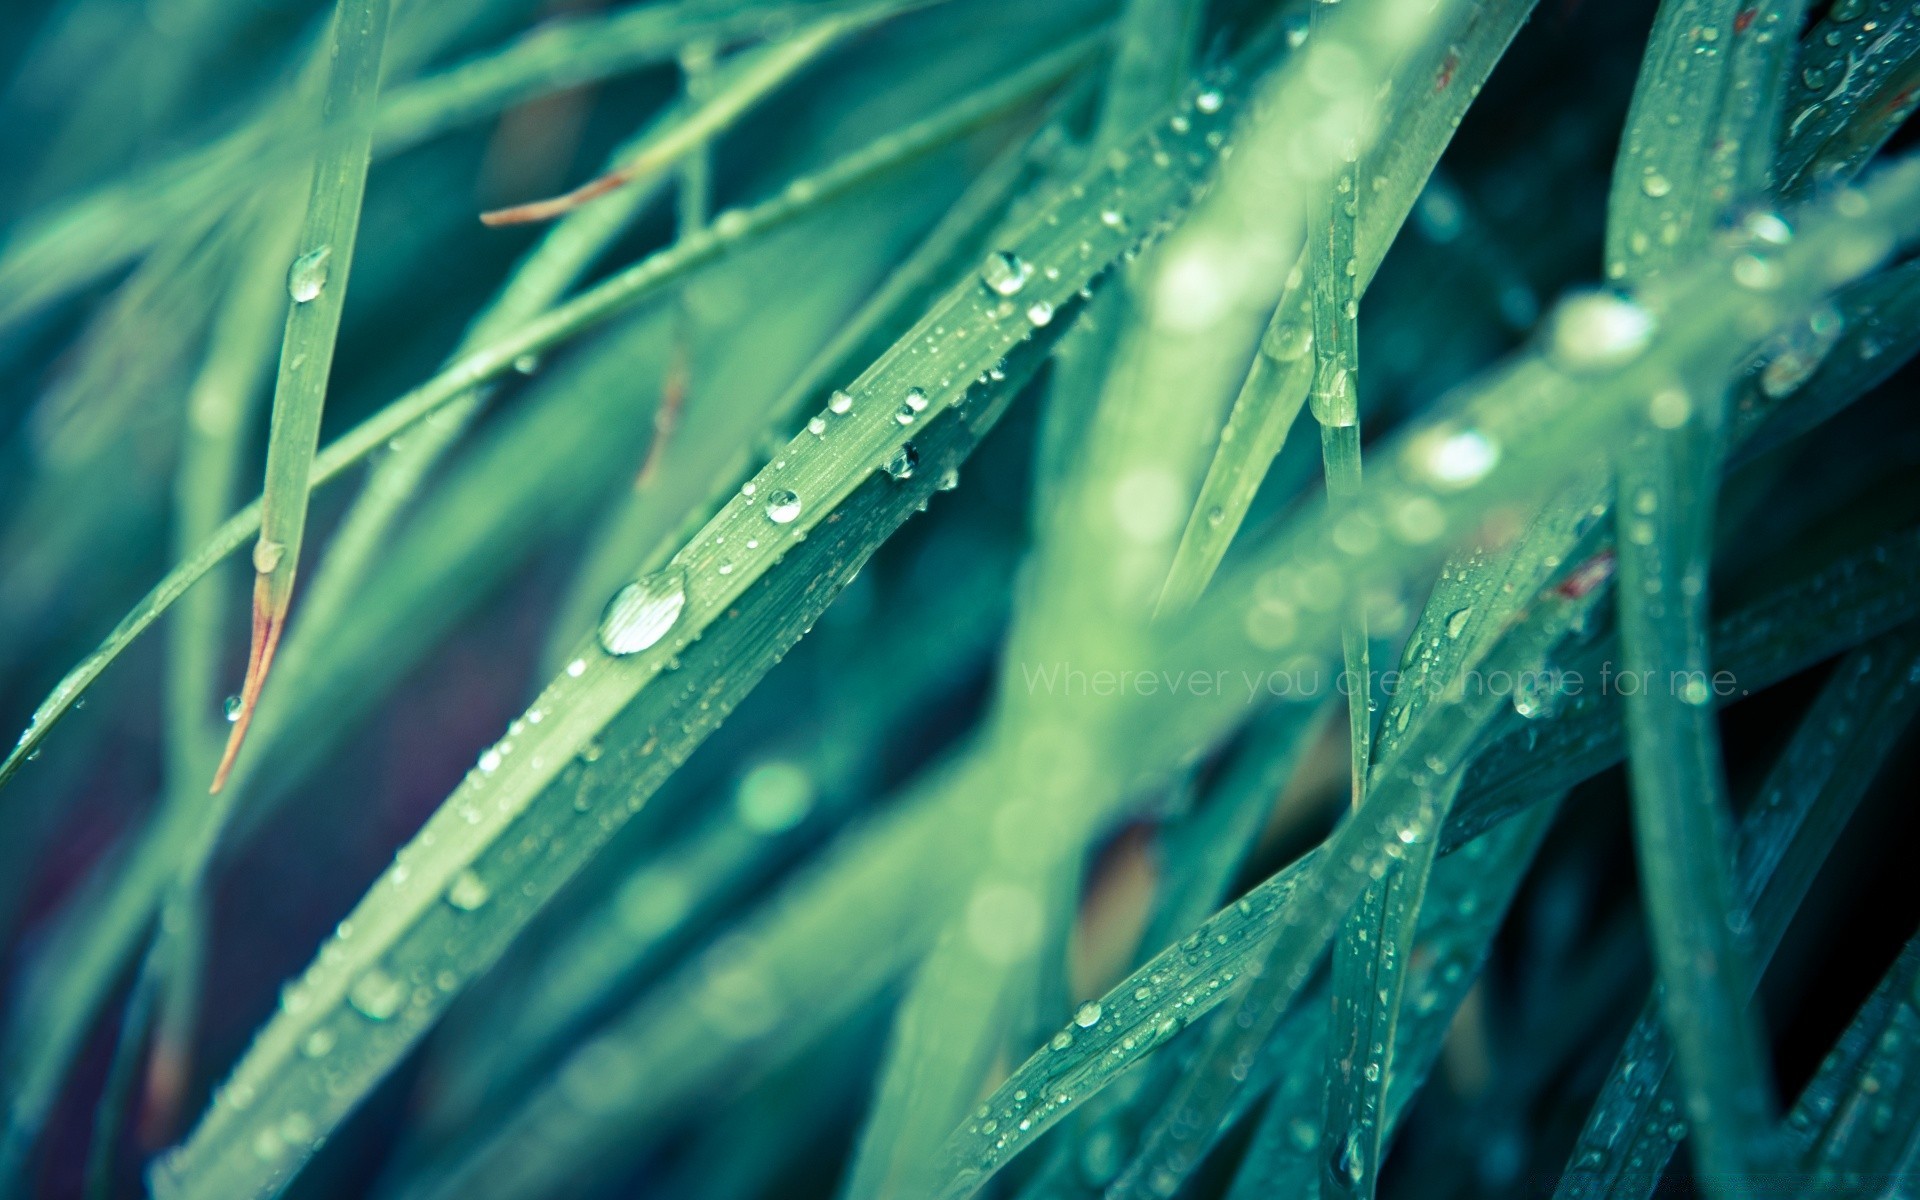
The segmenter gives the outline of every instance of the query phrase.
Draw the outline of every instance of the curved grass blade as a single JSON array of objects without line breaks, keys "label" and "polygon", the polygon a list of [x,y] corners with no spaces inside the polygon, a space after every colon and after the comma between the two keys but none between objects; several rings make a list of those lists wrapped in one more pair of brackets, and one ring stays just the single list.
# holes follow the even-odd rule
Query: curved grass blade
[{"label": "curved grass blade", "polygon": [[[710,228],[617,273],[579,295],[461,358],[322,449],[313,462],[311,485],[322,485],[444,406],[517,369],[515,364],[538,356],[654,296],[686,274],[893,167],[913,159],[1014,108],[1078,68],[1101,43],[1097,36],[1072,43],[990,84],[932,117],[889,135],[792,184],[781,196],[721,214]],[[0,768],[1,787],[42,744],[50,730],[125,647],[198,580],[260,528],[258,501],[228,519],[216,536],[168,573],[88,657],[67,674],[39,707]]]},{"label": "curved grass blade", "polygon": [[287,280],[290,297],[268,447],[260,535],[252,555],[256,575],[247,671],[233,728],[210,789],[219,792],[244,741],[287,616],[304,530],[321,417],[352,262],[371,151],[373,105],[377,97],[391,7],[388,0],[341,0],[335,14],[322,119],[334,128],[315,159],[306,212]]},{"label": "curved grass blade", "polygon": [[[1363,157],[1357,172],[1366,200],[1356,218],[1354,299],[1367,287],[1470,103],[1538,0],[1481,0],[1457,7],[1443,26],[1447,32],[1411,58],[1404,74],[1413,80],[1432,79],[1432,88],[1395,88],[1382,103],[1381,134]],[[1311,389],[1313,332],[1304,276],[1280,299],[1222,432],[1219,446],[1183,533],[1161,602],[1162,611],[1177,612],[1190,605],[1210,581]]]},{"label": "curved grass blade", "polygon": [[[1887,755],[1920,707],[1920,689],[1909,676],[1920,666],[1920,631],[1908,627],[1862,646],[1841,662],[1762,786],[1753,812],[1743,821],[1739,839],[1737,921],[1752,934],[1755,972],[1764,970],[1817,873]],[[1652,1196],[1667,1160],[1686,1131],[1670,1069],[1674,1051],[1662,1023],[1659,997],[1650,997],[1599,1095],[1555,1194],[1562,1199]]]},{"label": "curved grass blade", "polygon": [[[536,700],[531,718],[487,755],[368,897],[298,986],[280,1018],[266,1027],[228,1085],[258,1098],[243,1111],[219,1103],[160,1179],[180,1195],[200,1194],[202,1187],[273,1189],[311,1151],[311,1142],[289,1145],[266,1162],[252,1151],[253,1136],[296,1110],[308,1118],[313,1136],[322,1136],[437,1016],[453,991],[495,958],[528,917],[620,823],[618,816],[546,854],[523,858],[520,829],[534,829],[571,788],[551,788],[585,747],[640,696],[649,698],[621,719],[700,696],[702,672],[690,669],[649,690],[671,658],[704,660],[723,696],[758,679],[726,668],[727,633],[751,624],[732,616],[736,602],[807,534],[851,525],[838,506],[905,444],[908,429],[931,423],[1047,320],[1033,314],[1064,306],[1136,238],[1100,221],[1098,205],[1120,196],[1142,220],[1178,210],[1213,157],[1206,139],[1226,118],[1201,106],[1176,135],[1149,134],[1135,153],[1097,167],[1081,196],[1068,196],[1014,239],[1008,253],[1059,267],[1028,282],[1024,312],[998,291],[969,282],[944,298],[897,347],[847,389],[854,403],[846,411],[821,414],[835,425],[826,437],[798,436],[669,566],[639,582],[632,628],[620,603],[610,607],[596,648],[587,648]],[[503,902],[465,909],[441,899],[462,871],[509,872],[490,892]],[[321,1025],[340,1039],[325,1064],[299,1054],[299,1046]],[[728,706],[710,700],[712,715],[681,726],[685,754]],[[672,764],[650,757],[649,772],[624,791],[643,799]],[[417,989],[406,983],[421,955],[427,980],[448,971],[452,986]],[[449,949],[442,926],[451,907],[464,916],[463,935]],[[934,367],[920,361],[929,337],[943,349]],[[1180,172],[1161,168],[1150,147],[1187,166]],[[345,1063],[353,1073],[345,1088],[326,1078]],[[792,569],[769,577],[791,582]]]},{"label": "curved grass blade", "polygon": [[[1707,679],[1707,588],[1714,503],[1724,442],[1724,384],[1715,376],[1678,379],[1678,389],[1654,395],[1647,429],[1616,459],[1619,585],[1616,591],[1625,669],[1652,683],[1625,696],[1637,855],[1667,1022],[1676,1043],[1701,1180],[1712,1195],[1745,1196],[1770,1157],[1767,1133],[1775,1105],[1760,1021],[1750,1008],[1745,945],[1729,926],[1731,821]],[[1782,0],[1746,10],[1740,0],[1667,0],[1658,13],[1636,87],[1609,200],[1606,258],[1609,277],[1641,286],[1705,246],[1714,221],[1729,205],[1763,194],[1769,181],[1780,82],[1805,3]],[[1720,53],[1693,53],[1709,37],[1726,46]]]}]

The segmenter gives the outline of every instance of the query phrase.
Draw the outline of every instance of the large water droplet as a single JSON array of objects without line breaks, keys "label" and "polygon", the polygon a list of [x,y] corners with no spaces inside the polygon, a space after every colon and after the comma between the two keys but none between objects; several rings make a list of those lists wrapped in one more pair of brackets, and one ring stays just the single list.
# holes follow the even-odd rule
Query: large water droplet
[{"label": "large water droplet", "polygon": [[1032,265],[1010,252],[998,251],[989,255],[983,263],[980,274],[983,283],[992,291],[1001,296],[1012,296],[1021,290],[1032,275]]},{"label": "large water droplet", "polygon": [[297,257],[290,266],[287,281],[289,295],[296,304],[305,304],[317,298],[324,288],[328,278],[332,247],[327,244]]},{"label": "large water droplet", "polygon": [[464,869],[455,878],[449,887],[446,896],[448,903],[458,910],[470,912],[485,906],[491,895],[490,888],[472,869]]},{"label": "large water droplet", "polygon": [[853,406],[853,399],[850,394],[842,390],[835,390],[828,399],[828,409],[835,414],[846,414]]},{"label": "large water droplet", "polygon": [[598,635],[601,646],[609,655],[622,656],[637,653],[658,643],[678,620],[686,601],[686,574],[680,567],[668,567],[623,587],[612,597],[602,615]]},{"label": "large water droplet", "polygon": [[1555,363],[1568,372],[1593,372],[1614,369],[1634,360],[1644,351],[1655,331],[1655,321],[1651,313],[1628,298],[1606,291],[1592,291],[1568,297],[1554,312],[1549,350]]},{"label": "large water droplet", "polygon": [[383,1021],[390,1019],[400,1011],[407,994],[406,984],[376,966],[362,974],[350,987],[347,998],[352,1007],[370,1020]]},{"label": "large water droplet", "polygon": [[793,491],[782,489],[769,494],[766,504],[766,512],[769,519],[777,524],[788,524],[795,520],[802,512],[802,503],[799,496]]},{"label": "large water droplet", "polygon": [[895,451],[884,466],[886,474],[893,480],[898,482],[910,479],[918,462],[917,452],[911,443],[905,443]]},{"label": "large water droplet", "polygon": [[1096,1001],[1089,1001],[1079,1006],[1074,1015],[1074,1023],[1082,1028],[1091,1028],[1099,1022],[1103,1012],[1101,1004]]}]

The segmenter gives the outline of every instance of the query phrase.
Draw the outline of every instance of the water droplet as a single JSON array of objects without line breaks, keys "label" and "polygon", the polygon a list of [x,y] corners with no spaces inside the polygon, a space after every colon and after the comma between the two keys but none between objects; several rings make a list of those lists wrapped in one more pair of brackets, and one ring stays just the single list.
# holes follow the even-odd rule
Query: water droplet
[{"label": "water droplet", "polygon": [[1201,113],[1212,114],[1218,112],[1222,107],[1224,100],[1223,94],[1218,89],[1207,89],[1199,93],[1195,98],[1195,106]]},{"label": "water droplet", "polygon": [[1473,485],[1485,477],[1498,462],[1500,455],[1499,445],[1477,429],[1450,428],[1442,426],[1419,437],[1411,444],[1412,464],[1436,486],[1449,490],[1459,490]]},{"label": "water droplet", "polygon": [[853,399],[850,394],[842,390],[835,390],[828,399],[828,409],[835,414],[844,414],[850,411],[853,406]]},{"label": "water droplet", "polygon": [[383,1021],[390,1019],[399,1012],[406,998],[407,990],[406,984],[376,966],[370,969],[356,979],[349,989],[347,998],[352,1007],[370,1020]]},{"label": "water droplet", "polygon": [[1655,170],[1649,169],[1644,173],[1641,183],[1641,188],[1644,194],[1650,198],[1658,199],[1667,196],[1672,190],[1672,184],[1666,177]]},{"label": "water droplet", "polygon": [[237,723],[241,714],[242,706],[242,699],[238,694],[226,696],[223,706],[223,715],[228,723]]},{"label": "water droplet", "polygon": [[1053,1036],[1049,1043],[1052,1049],[1056,1051],[1064,1050],[1071,1046],[1074,1040],[1071,1032],[1067,1030],[1062,1030]]},{"label": "water droplet", "polygon": [[911,443],[905,443],[895,451],[884,466],[885,473],[893,480],[898,482],[910,479],[918,462],[917,452]]},{"label": "water droplet", "polygon": [[1630,299],[1608,291],[1588,291],[1563,300],[1553,315],[1549,352],[1557,365],[1570,372],[1606,371],[1630,363],[1644,351],[1655,331],[1653,315]]},{"label": "water droplet", "polygon": [[275,570],[284,557],[286,548],[283,543],[263,538],[256,542],[252,554],[252,561],[255,571],[260,574],[269,574]]},{"label": "water droplet", "polygon": [[789,524],[801,514],[802,503],[798,495],[793,491],[783,489],[770,494],[766,503],[766,511],[768,518],[777,524]]},{"label": "water droplet", "polygon": [[1099,1022],[1103,1011],[1099,1001],[1089,1001],[1079,1006],[1074,1015],[1074,1023],[1082,1028],[1091,1028]]},{"label": "water droplet", "polygon": [[992,291],[1001,296],[1011,296],[1017,294],[1031,277],[1033,266],[1010,252],[998,251],[989,255],[983,263],[980,274],[983,283]]},{"label": "water droplet", "polygon": [[447,902],[458,910],[470,912],[485,906],[491,895],[490,887],[471,869],[464,869],[454,879],[446,893]]},{"label": "water droplet", "polygon": [[686,574],[680,567],[669,567],[622,587],[612,598],[601,616],[598,635],[601,646],[609,655],[624,656],[644,650],[659,642],[678,620],[686,601]]},{"label": "water droplet", "polygon": [[1468,606],[1457,610],[1450,614],[1447,620],[1446,631],[1449,637],[1457,638],[1466,628],[1472,616],[1472,607]]},{"label": "water droplet", "polygon": [[287,278],[288,294],[296,304],[305,304],[317,298],[324,288],[328,278],[332,247],[328,244],[296,257],[290,267]]},{"label": "water droplet", "polygon": [[923,390],[917,387],[909,389],[904,398],[904,406],[916,414],[925,411],[929,403],[927,396]]},{"label": "water droplet", "polygon": [[1100,218],[1103,224],[1109,228],[1117,230],[1123,229],[1126,223],[1124,214],[1117,209],[1107,208],[1101,211]]},{"label": "water droplet", "polygon": [[1054,315],[1055,310],[1053,305],[1049,302],[1042,300],[1033,302],[1027,310],[1027,318],[1034,327],[1043,327],[1050,323]]},{"label": "water droplet", "polygon": [[809,419],[806,427],[809,433],[817,437],[824,437],[828,426],[824,418],[816,416]]}]

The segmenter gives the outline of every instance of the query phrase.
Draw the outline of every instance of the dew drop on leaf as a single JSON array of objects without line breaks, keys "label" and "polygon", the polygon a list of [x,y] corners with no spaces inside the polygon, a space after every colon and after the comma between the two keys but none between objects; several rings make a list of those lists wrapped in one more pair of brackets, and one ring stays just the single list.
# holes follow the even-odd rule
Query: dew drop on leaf
[{"label": "dew drop on leaf", "polygon": [[644,650],[659,642],[678,620],[686,599],[686,574],[680,567],[669,567],[622,587],[611,599],[603,612],[598,631],[600,645],[609,655],[624,656]]},{"label": "dew drop on leaf", "polygon": [[1011,296],[1017,294],[1032,276],[1033,266],[1013,253],[1002,251],[996,251],[988,256],[982,266],[980,273],[981,280],[991,291],[1001,296]]},{"label": "dew drop on leaf", "polygon": [[788,524],[795,520],[802,512],[802,503],[798,495],[793,491],[783,489],[770,494],[766,503],[766,512],[769,519],[777,524]]},{"label": "dew drop on leaf", "polygon": [[305,304],[317,298],[323,290],[328,278],[332,247],[328,245],[307,252],[297,257],[290,266],[287,279],[288,293],[295,304]]}]

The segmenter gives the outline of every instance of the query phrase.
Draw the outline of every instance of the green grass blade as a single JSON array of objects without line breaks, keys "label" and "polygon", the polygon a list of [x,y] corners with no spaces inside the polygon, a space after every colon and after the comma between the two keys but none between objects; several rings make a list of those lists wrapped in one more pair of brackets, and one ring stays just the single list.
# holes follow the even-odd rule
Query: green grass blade
[{"label": "green grass blade", "polygon": [[1916,1184],[1913,1169],[1920,1138],[1920,1090],[1912,1086],[1916,1071],[1920,1073],[1920,998],[1920,936],[1910,941],[1854,1018],[1788,1115],[1788,1136],[1801,1152],[1799,1198],[1851,1193],[1891,1198],[1911,1195]]},{"label": "green grass blade", "polygon": [[[792,581],[796,571],[768,572],[810,533],[848,534],[838,506],[860,487],[872,492],[874,475],[917,428],[928,428],[1008,353],[1033,338],[1039,305],[1062,307],[1135,238],[1100,221],[1099,205],[1122,193],[1141,221],[1178,209],[1196,176],[1161,170],[1148,153],[1097,167],[1082,197],[1072,195],[1013,240],[1008,252],[1061,268],[1028,281],[1023,310],[996,291],[970,281],[943,299],[897,347],[847,389],[854,401],[847,412],[822,415],[837,424],[824,439],[803,433],[663,571],[641,585],[667,615],[631,644],[613,612],[596,648],[587,648],[534,702],[543,721],[529,721],[487,756],[393,869],[406,884],[398,900],[380,883],[348,922],[352,933],[324,951],[300,989],[309,1001],[264,1029],[230,1086],[249,1088],[261,1099],[240,1115],[217,1106],[168,1172],[181,1194],[194,1195],[212,1179],[254,1180],[248,1187],[272,1187],[309,1149],[289,1146],[276,1162],[264,1163],[249,1150],[255,1125],[286,1105],[299,1106],[322,1135],[444,1008],[450,988],[408,995],[406,955],[430,954],[458,985],[496,957],[539,899],[552,894],[616,824],[573,841],[570,856],[521,861],[514,826],[543,820],[565,787],[550,787],[608,723],[644,695],[636,712],[699,695],[701,672],[688,669],[647,690],[670,660],[720,655],[742,623],[728,614],[757,580]],[[513,901],[455,913],[439,898],[464,870],[512,871],[488,891]],[[299,1055],[298,1046],[324,1021],[342,1042],[324,1065]],[[921,361],[920,344],[936,329],[966,331],[943,347],[938,374]],[[1199,112],[1177,145],[1202,148],[1218,114]],[[716,656],[708,667],[727,688],[744,690],[758,675],[732,671]],[[451,918],[464,921],[459,953],[425,933]],[[324,1077],[333,1063],[355,1063],[354,1088],[330,1087]],[[696,742],[727,707],[713,702],[714,715],[685,729]],[[1186,158],[1196,175],[1212,158],[1200,152]],[[922,437],[915,437],[923,461],[933,460]],[[370,1008],[401,1020],[368,1020]],[[470,825],[462,813],[492,814]]]},{"label": "green grass blade", "polygon": [[[1707,677],[1707,584],[1714,502],[1724,441],[1724,385],[1716,374],[1701,381],[1681,376],[1674,391],[1655,394],[1646,427],[1617,460],[1618,592],[1625,670],[1663,685],[1640,688],[1626,698],[1638,860],[1668,1024],[1678,1049],[1700,1176],[1712,1195],[1744,1196],[1769,1157],[1766,1133],[1775,1106],[1760,1022],[1748,1005],[1746,948],[1726,923],[1731,822]],[[1719,212],[1763,194],[1772,162],[1778,85],[1804,5],[1783,1],[1747,11],[1732,0],[1667,0],[1658,13],[1636,87],[1609,200],[1606,258],[1608,277],[1640,286],[1704,247]]]},{"label": "green grass blade", "polygon": [[[1097,37],[1070,44],[988,85],[941,112],[885,137],[792,184],[781,196],[722,214],[708,230],[647,258],[455,362],[322,449],[313,462],[312,486],[327,482],[436,411],[590,329],[656,295],[672,283],[743,244],[905,162],[909,162],[1021,104],[1083,64],[1100,43]],[[53,727],[122,651],[184,592],[261,528],[258,501],[227,519],[216,536],[168,573],[80,664],[70,671],[39,706],[0,768],[0,787],[38,750]]]},{"label": "green grass blade", "polygon": [[[1411,59],[1405,73],[1412,79],[1432,79],[1433,88],[1395,88],[1383,104],[1382,134],[1364,156],[1356,175],[1366,183],[1355,235],[1355,297],[1364,292],[1472,100],[1532,10],[1537,0],[1489,0],[1459,7],[1444,35]],[[1180,611],[1192,603],[1216,571],[1311,389],[1313,336],[1304,276],[1278,303],[1222,433],[1220,443],[1184,532],[1161,604],[1164,611]]]},{"label": "green grass blade", "polygon": [[1852,177],[1913,112],[1920,75],[1920,14],[1894,5],[1835,4],[1801,38],[1794,71],[1789,76],[1780,133],[1781,147],[1776,169],[1778,190],[1786,197],[1801,198],[1820,186]]},{"label": "green grass blade", "polygon": [[[821,22],[790,39],[748,53],[730,68],[710,99],[655,124],[614,156],[626,172],[627,188],[556,227],[521,261],[487,310],[477,317],[453,355],[453,361],[484,347],[551,308],[629,226],[676,159],[816,60],[857,24],[848,18]],[[487,392],[477,389],[447,402],[432,419],[408,431],[391,446],[329,543],[282,661],[282,674],[294,688],[331,641],[396,521],[433,468],[484,407]]]},{"label": "green grass blade", "polygon": [[[766,29],[869,7],[872,0],[809,0],[757,3],[747,0],[681,0],[677,3],[636,4],[603,16],[584,16],[549,22],[515,42],[431,75],[397,84],[381,99],[376,119],[374,153],[382,158],[540,96],[592,83],[672,59],[690,41],[753,39]],[[296,114],[269,105],[251,121],[214,142],[189,150],[29,218],[0,251],[0,325],[9,324],[138,255],[180,226],[204,221],[275,173],[297,168],[321,132]],[[410,24],[403,19],[387,74],[401,78],[454,30],[413,37],[405,54],[398,43]]]},{"label": "green grass blade", "polygon": [[[924,984],[909,993],[873,1120],[856,1160],[851,1194],[858,1197],[924,1192],[940,1179],[939,1144],[979,1092],[981,1077],[964,1069],[990,1051],[995,1009],[1031,964],[1046,972],[1045,939],[1025,938],[1011,951],[976,919],[984,905],[1037,905],[1040,929],[1057,928],[1068,920],[1057,901],[1124,781],[1094,766],[1078,772],[1080,786],[1062,795],[1060,763],[1093,759],[1110,717],[1033,690],[1031,664],[1053,657],[1085,670],[1125,667],[1157,597],[1204,453],[1239,367],[1300,251],[1310,199],[1329,186],[1325,165],[1302,166],[1293,142],[1297,122],[1318,119],[1317,137],[1337,144],[1363,141],[1361,101],[1401,48],[1425,34],[1424,14],[1371,7],[1331,28],[1307,56],[1344,53],[1355,69],[1335,84],[1311,75],[1311,62],[1289,61],[1261,86],[1263,116],[1244,132],[1214,191],[1142,271],[1134,316],[1121,331],[1078,459],[1060,483],[1060,503],[1039,515],[1036,553],[1010,640],[985,768],[1005,794],[1022,798],[995,821],[995,845],[980,857],[975,891],[954,933],[936,944],[921,980],[968,979],[966,995]],[[1229,108],[1228,89],[1209,84],[1165,128],[1184,135],[1195,119]],[[1228,244],[1240,248],[1232,267],[1219,256]]]},{"label": "green grass blade", "polygon": [[261,511],[261,530],[252,555],[256,574],[248,664],[238,712],[211,789],[219,792],[242,745],[288,615],[304,529],[320,424],[358,231],[371,150],[373,108],[378,92],[390,10],[389,0],[342,0],[335,14],[322,119],[335,127],[314,160],[307,207],[288,277],[289,306],[274,399]]},{"label": "green grass blade", "polygon": [[[1738,923],[1752,931],[1755,967],[1765,968],[1818,871],[1894,743],[1920,707],[1920,691],[1908,677],[1920,662],[1920,635],[1909,627],[1868,644],[1843,659],[1760,790],[1760,800],[1739,831]],[[1650,997],[1596,1101],[1555,1195],[1563,1200],[1594,1197],[1645,1197],[1653,1194],[1667,1160],[1680,1140],[1668,1111],[1677,1109],[1677,1090],[1669,1075],[1674,1049],[1662,1025],[1660,1000]]]},{"label": "green grass blade", "polygon": [[[1397,1025],[1391,1058],[1396,1064],[1387,1093],[1383,1122],[1389,1133],[1399,1125],[1440,1055],[1455,1017],[1470,990],[1478,983],[1495,938],[1557,810],[1557,801],[1547,801],[1436,864],[1420,914],[1415,953],[1406,960],[1408,1002]],[[1321,1125],[1324,1090],[1315,1067],[1324,1054],[1329,1006],[1311,1003],[1295,1008],[1261,1060],[1272,1082],[1272,1093],[1228,1194],[1231,1200],[1280,1195],[1315,1196],[1325,1169]],[[1258,1091],[1261,1080],[1255,1077],[1249,1091]]]}]

